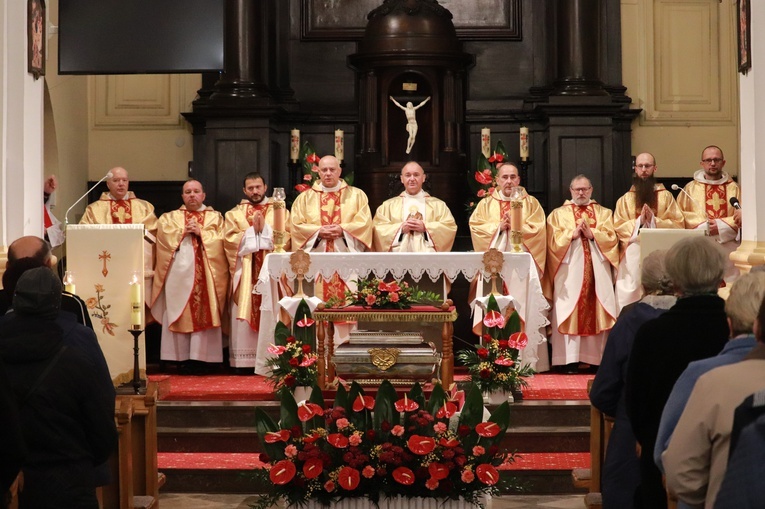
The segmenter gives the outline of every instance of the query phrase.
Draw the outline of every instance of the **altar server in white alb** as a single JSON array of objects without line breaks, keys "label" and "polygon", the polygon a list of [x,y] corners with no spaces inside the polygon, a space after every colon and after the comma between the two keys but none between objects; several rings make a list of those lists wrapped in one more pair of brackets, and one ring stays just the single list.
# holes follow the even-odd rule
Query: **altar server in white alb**
[{"label": "altar server in white alb", "polygon": [[180,209],[163,214],[158,222],[157,237],[157,253],[151,310],[155,319],[162,324],[161,360],[178,361],[193,360],[214,363],[223,362],[222,326],[228,285],[228,266],[223,247],[223,218],[219,212],[204,204],[205,194],[202,184],[194,179],[184,183],[182,195],[184,204]]},{"label": "altar server in white alb", "polygon": [[612,220],[612,212],[591,199],[593,189],[590,181],[585,175],[577,175],[571,182],[570,189],[572,198],[551,213],[547,220],[548,251],[546,275],[553,280],[552,343],[552,365],[568,365],[572,372],[578,362],[594,365],[600,364],[608,333],[615,323],[616,309],[613,282],[613,273],[619,262],[618,241]]},{"label": "altar server in white alb", "polygon": [[423,169],[417,162],[408,162],[401,170],[401,181],[405,189],[400,195],[385,201],[378,207],[374,219],[374,230],[373,245],[375,251],[390,252],[449,252],[453,245],[457,230],[457,225],[447,205],[441,200],[430,195],[422,189],[426,177]]}]

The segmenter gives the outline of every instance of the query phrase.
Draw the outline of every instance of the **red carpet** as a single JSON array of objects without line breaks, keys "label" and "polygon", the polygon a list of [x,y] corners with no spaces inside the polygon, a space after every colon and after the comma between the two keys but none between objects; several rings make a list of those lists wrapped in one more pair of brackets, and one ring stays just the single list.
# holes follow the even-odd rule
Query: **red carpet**
[{"label": "red carpet", "polygon": [[[158,468],[167,470],[174,469],[204,470],[208,469],[225,470],[248,470],[262,467],[263,463],[259,461],[259,453],[173,453],[159,452],[158,457]],[[501,466],[500,470],[517,470],[521,471],[536,470],[570,470],[576,468],[590,468],[590,453],[524,453],[516,456],[515,463]]]},{"label": "red carpet", "polygon": [[[160,399],[167,401],[265,401],[275,399],[271,387],[263,376],[230,376],[220,375],[198,376],[166,375],[150,375],[149,380],[160,382]],[[524,391],[524,399],[529,400],[587,400],[586,388],[587,381],[595,375],[569,375],[542,373],[529,379],[529,386]],[[457,380],[466,380],[467,376],[456,376]]]}]

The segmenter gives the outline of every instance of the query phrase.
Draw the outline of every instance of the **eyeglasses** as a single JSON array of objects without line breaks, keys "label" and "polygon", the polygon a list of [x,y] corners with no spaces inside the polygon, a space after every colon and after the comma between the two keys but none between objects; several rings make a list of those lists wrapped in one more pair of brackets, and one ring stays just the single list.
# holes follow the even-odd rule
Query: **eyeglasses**
[{"label": "eyeglasses", "polygon": [[713,163],[718,164],[722,162],[724,160],[720,158],[709,158],[707,159],[703,159],[702,162],[707,164],[711,164]]},{"label": "eyeglasses", "polygon": [[649,164],[645,163],[647,164],[638,164],[635,166],[637,170],[638,169],[649,169],[655,166],[655,164]]},{"label": "eyeglasses", "polygon": [[571,188],[571,190],[577,193],[585,193],[589,191],[589,190],[593,188],[591,186],[589,187]]}]

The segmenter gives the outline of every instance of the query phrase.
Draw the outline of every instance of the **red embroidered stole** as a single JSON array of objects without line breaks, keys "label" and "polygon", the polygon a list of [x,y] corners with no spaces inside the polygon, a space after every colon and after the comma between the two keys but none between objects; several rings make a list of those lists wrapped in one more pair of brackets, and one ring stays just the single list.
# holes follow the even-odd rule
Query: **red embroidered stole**
[{"label": "red embroidered stole", "polygon": [[[194,252],[194,274],[193,272],[194,283],[190,299],[187,305],[189,309],[194,332],[207,329],[213,326],[212,316],[210,312],[211,308],[206,276],[205,271],[204,247],[201,238],[195,235],[190,235],[191,240]],[[194,219],[201,228],[204,225],[205,215],[204,211],[193,211],[185,210],[185,225]]]},{"label": "red embroidered stole", "polygon": [[[583,235],[578,239],[582,244],[584,252],[584,262],[582,288],[576,308],[577,322],[576,335],[585,336],[593,335],[597,334],[596,318],[597,298],[595,287],[595,280],[592,262],[592,254],[590,248],[589,240]],[[576,205],[572,207],[575,220],[577,224],[581,221],[587,221],[591,229],[594,229],[596,225],[596,217],[594,211],[591,206],[587,206],[581,207]]]},{"label": "red embroidered stole", "polygon": [[[251,329],[255,332],[259,332],[259,328],[261,311],[262,296],[259,294],[252,294],[250,299],[251,303],[251,307],[249,324]],[[249,292],[253,290],[252,289],[257,282],[258,275],[265,256],[265,252],[261,250],[252,254]],[[266,204],[248,205],[246,211],[246,220],[251,226],[256,212],[260,212],[265,218],[269,205],[267,202]],[[242,280],[245,281],[245,275],[242,275]]]},{"label": "red embroidered stole", "polygon": [[[337,225],[341,224],[341,214],[340,205],[341,191],[336,191],[332,192],[322,192],[320,198],[320,215],[321,225]],[[336,272],[330,279],[317,278],[316,291],[317,295],[325,302],[329,299],[333,297],[344,300],[347,287]],[[326,241],[326,252],[335,252],[335,242],[333,238]]]},{"label": "red embroidered stole", "polygon": [[110,215],[113,224],[132,224],[131,201],[130,199],[126,200],[109,200],[110,208]]},{"label": "red embroidered stole", "polygon": [[704,185],[705,192],[705,196],[704,200],[707,217],[711,219],[715,219],[727,217],[732,214],[728,214],[727,186],[723,185]]}]

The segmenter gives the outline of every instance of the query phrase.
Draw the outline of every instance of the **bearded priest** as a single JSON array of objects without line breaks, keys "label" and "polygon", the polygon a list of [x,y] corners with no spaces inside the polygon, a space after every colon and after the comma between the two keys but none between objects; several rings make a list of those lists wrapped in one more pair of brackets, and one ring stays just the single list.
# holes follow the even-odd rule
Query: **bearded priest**
[{"label": "bearded priest", "polygon": [[584,175],[577,175],[570,183],[571,199],[551,213],[547,220],[547,275],[553,283],[552,337],[552,365],[565,365],[567,371],[576,372],[579,362],[595,365],[600,364],[608,333],[615,323],[616,309],[613,285],[613,274],[619,262],[618,241],[613,223],[612,212],[591,199],[593,191],[591,181]]},{"label": "bearded priest", "polygon": [[443,201],[428,194],[422,188],[426,178],[423,168],[417,162],[408,162],[401,170],[401,181],[405,189],[400,195],[385,201],[378,207],[374,219],[374,250],[382,252],[449,252],[454,242],[457,230],[457,225],[448,207]]},{"label": "bearded priest", "polygon": [[658,168],[654,156],[649,153],[640,153],[636,159],[632,188],[617,201],[614,213],[614,225],[619,239],[621,256],[615,286],[617,313],[625,306],[640,299],[642,291],[640,279],[640,246],[637,241],[640,228],[684,228],[684,218],[681,210],[670,191],[656,181],[654,175]]}]

